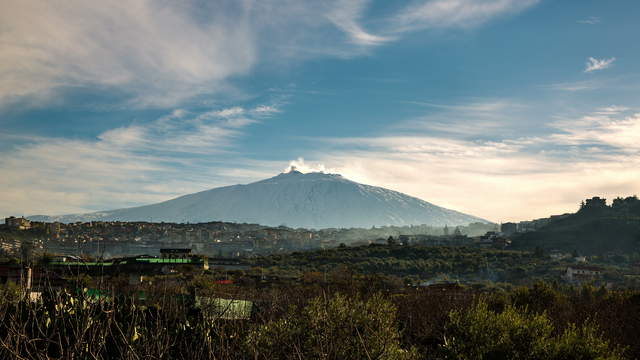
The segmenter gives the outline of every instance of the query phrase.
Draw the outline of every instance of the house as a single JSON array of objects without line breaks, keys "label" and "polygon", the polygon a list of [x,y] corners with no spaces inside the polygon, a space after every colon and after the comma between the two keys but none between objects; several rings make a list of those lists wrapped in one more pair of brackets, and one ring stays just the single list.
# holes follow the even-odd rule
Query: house
[{"label": "house", "polygon": [[571,256],[571,254],[563,252],[559,250],[551,250],[549,257],[554,260],[559,260],[572,257]]},{"label": "house", "polygon": [[491,231],[475,239],[474,244],[479,247],[485,248],[489,248],[491,247],[499,249],[503,249],[511,245],[511,240],[505,237],[500,233],[495,232]]},{"label": "house", "polygon": [[54,239],[60,239],[61,225],[59,222],[54,222],[52,223],[48,223],[47,226],[47,231],[50,236]]},{"label": "house", "polygon": [[507,236],[511,236],[517,232],[517,223],[508,222],[506,223],[501,224],[501,228],[500,231],[503,235]]},{"label": "house", "polygon": [[568,266],[565,273],[564,278],[569,281],[575,281],[577,282],[594,280],[602,276],[603,269],[599,267],[595,266],[581,265]]},{"label": "house", "polygon": [[502,249],[506,248],[510,246],[512,242],[508,239],[504,237],[497,237],[493,239],[492,246],[497,249]]},{"label": "house", "polygon": [[11,229],[20,230],[26,230],[31,228],[31,222],[27,219],[23,217],[17,218],[13,216],[6,218],[5,219],[5,225]]},{"label": "house", "polygon": [[184,259],[190,256],[191,250],[190,248],[161,248],[160,250],[161,258],[164,259]]}]

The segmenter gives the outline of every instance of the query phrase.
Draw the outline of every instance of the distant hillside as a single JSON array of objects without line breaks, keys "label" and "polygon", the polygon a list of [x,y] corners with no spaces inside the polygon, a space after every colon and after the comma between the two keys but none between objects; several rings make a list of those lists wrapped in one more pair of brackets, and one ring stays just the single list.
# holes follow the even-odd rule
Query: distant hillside
[{"label": "distant hillside", "polygon": [[293,276],[311,275],[322,276],[327,273],[338,272],[346,275],[350,272],[361,274],[393,276],[412,279],[413,283],[426,280],[445,280],[469,282],[488,281],[524,283],[538,279],[555,280],[562,270],[562,264],[545,257],[538,257],[532,252],[463,247],[411,245],[406,246],[368,245],[369,246],[345,247],[274,255],[249,259],[252,264],[264,268],[268,273]]},{"label": "distant hillside", "polygon": [[571,252],[576,251],[584,255],[602,254],[608,252],[640,252],[640,201],[637,196],[614,199],[611,205],[606,205],[606,200],[598,197],[591,198],[582,203],[578,212],[564,216],[550,219],[546,225],[534,231],[516,234],[513,239],[513,247],[517,249],[530,249],[538,247],[548,250],[555,249]]},{"label": "distant hillside", "polygon": [[94,221],[145,221],[187,223],[198,223],[214,221],[223,221],[241,223],[257,223],[270,226],[284,225],[296,228],[302,227],[311,229],[332,228],[370,228],[374,226],[406,226],[411,225],[454,226],[487,221],[483,219],[438,206],[414,197],[383,188],[356,183],[337,174],[313,173],[304,174],[294,170],[271,178],[245,185],[226,186],[183,196],[160,203],[137,207],[84,214],[55,216],[31,216],[30,219],[41,221],[77,222]]}]

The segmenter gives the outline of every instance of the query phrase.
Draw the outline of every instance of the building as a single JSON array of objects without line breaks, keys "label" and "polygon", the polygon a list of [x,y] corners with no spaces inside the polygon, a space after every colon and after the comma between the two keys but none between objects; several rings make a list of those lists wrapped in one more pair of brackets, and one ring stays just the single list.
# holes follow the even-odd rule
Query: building
[{"label": "building", "polygon": [[510,239],[500,236],[496,237],[492,240],[492,246],[497,249],[504,249],[510,246],[511,246],[512,241]]},{"label": "building", "polygon": [[597,266],[577,265],[568,267],[565,273],[564,278],[569,281],[575,281],[577,282],[594,280],[600,278],[602,275],[603,269]]},{"label": "building", "polygon": [[577,256],[572,259],[577,263],[586,263],[587,261],[587,260],[586,256]]},{"label": "building", "polygon": [[503,249],[509,247],[511,244],[511,240],[502,235],[502,233],[496,233],[495,231],[491,231],[479,237],[474,238],[474,245],[480,247],[485,248],[489,248],[491,247],[499,249]]},{"label": "building", "polygon": [[572,257],[570,253],[562,252],[561,250],[553,249],[550,252],[549,257],[554,260],[559,260]]},{"label": "building", "polygon": [[13,216],[12,216],[8,218],[5,218],[5,225],[11,229],[20,230],[26,230],[31,228],[31,222],[23,217],[17,218]]},{"label": "building", "polygon": [[173,259],[180,259],[190,257],[191,249],[189,248],[164,248],[160,249],[161,258],[166,259],[166,258]]},{"label": "building", "polygon": [[61,228],[61,224],[58,222],[54,222],[52,223],[48,223],[47,226],[47,230],[51,238],[56,239],[60,237]]},{"label": "building", "polygon": [[501,224],[501,226],[500,231],[503,235],[508,236],[515,234],[517,231],[517,227],[518,227],[516,223],[508,222]]}]

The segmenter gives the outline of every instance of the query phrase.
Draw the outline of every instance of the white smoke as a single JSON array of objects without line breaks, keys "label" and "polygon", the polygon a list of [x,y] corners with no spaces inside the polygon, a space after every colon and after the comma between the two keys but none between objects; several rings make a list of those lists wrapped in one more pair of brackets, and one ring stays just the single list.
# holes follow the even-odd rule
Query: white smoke
[{"label": "white smoke", "polygon": [[298,171],[304,173],[317,172],[324,173],[326,172],[331,173],[335,170],[326,167],[323,163],[314,163],[306,162],[303,157],[298,157],[297,159],[290,161],[288,166],[284,172],[287,173],[293,171]]}]

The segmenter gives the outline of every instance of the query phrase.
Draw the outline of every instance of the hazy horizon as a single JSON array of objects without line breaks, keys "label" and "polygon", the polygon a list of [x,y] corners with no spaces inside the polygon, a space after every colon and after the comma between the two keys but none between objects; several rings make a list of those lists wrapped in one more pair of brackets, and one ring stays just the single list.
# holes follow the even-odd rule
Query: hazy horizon
[{"label": "hazy horizon", "polygon": [[0,5],[0,188],[0,216],[73,214],[146,205],[221,186],[250,183],[277,175],[293,165],[302,172],[321,171],[337,173],[353,181],[394,190],[446,208],[498,222],[527,220],[576,211],[582,199],[594,196],[611,198],[640,194],[640,71],[640,48],[634,45],[640,4],[631,0],[563,2],[544,0],[416,0],[393,2],[367,0],[301,1],[294,0],[147,2],[99,3],[79,1],[8,1]]}]

